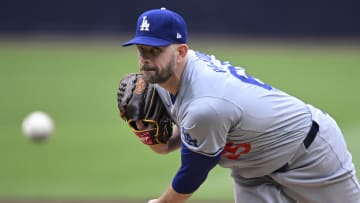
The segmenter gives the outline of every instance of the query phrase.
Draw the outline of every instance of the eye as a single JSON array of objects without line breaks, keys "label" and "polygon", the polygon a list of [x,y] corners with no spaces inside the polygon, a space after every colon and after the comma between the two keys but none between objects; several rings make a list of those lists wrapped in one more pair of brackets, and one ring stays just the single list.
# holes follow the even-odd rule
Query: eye
[{"label": "eye", "polygon": [[150,58],[159,56],[164,50],[164,48],[160,47],[147,47],[139,46],[137,47],[140,55],[145,58]]},{"label": "eye", "polygon": [[153,47],[150,51],[153,56],[155,56],[159,55],[162,51],[163,50],[159,47]]},{"label": "eye", "polygon": [[146,52],[146,49],[143,47],[138,47],[139,52],[144,53]]}]

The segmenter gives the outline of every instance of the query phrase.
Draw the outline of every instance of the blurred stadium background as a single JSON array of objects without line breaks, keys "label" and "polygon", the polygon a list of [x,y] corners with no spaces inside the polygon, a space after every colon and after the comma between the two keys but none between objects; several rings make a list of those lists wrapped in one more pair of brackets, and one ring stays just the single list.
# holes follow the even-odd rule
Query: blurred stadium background
[{"label": "blurred stadium background", "polygon": [[[360,95],[357,89],[360,85],[360,23],[359,2],[354,0],[325,0],[296,2],[281,0],[270,1],[262,0],[229,0],[225,1],[207,0],[188,1],[142,0],[127,1],[107,0],[46,1],[1,0],[0,8],[0,202],[144,202],[148,199],[156,197],[166,188],[179,166],[179,152],[166,156],[155,154],[141,144],[119,118],[116,103],[116,91],[119,79],[126,73],[136,71],[137,64],[135,48],[122,48],[121,44],[133,35],[137,16],[146,10],[163,6],[181,13],[188,24],[190,48],[217,55],[221,59],[230,61],[235,65],[245,67],[249,73],[267,82],[327,111],[337,119],[343,130],[357,168],[360,169],[360,136]],[[54,117],[56,128],[55,134],[46,143],[34,144],[22,136],[20,126],[25,115],[34,110],[44,110]],[[217,167],[190,202],[232,202],[232,185],[228,170]]]}]

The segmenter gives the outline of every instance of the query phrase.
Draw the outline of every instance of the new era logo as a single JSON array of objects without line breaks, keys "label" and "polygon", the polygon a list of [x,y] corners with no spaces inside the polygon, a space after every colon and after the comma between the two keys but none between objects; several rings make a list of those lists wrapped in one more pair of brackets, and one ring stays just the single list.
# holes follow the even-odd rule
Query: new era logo
[{"label": "new era logo", "polygon": [[178,31],[176,37],[177,39],[181,39],[182,37],[182,36]]},{"label": "new era logo", "polygon": [[150,23],[148,23],[147,16],[143,16],[143,20],[141,25],[140,26],[140,31],[149,31]]}]

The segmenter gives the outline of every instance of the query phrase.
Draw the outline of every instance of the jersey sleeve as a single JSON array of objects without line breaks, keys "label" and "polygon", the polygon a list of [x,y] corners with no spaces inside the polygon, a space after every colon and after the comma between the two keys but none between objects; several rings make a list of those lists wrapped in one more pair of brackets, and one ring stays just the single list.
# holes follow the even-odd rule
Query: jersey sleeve
[{"label": "jersey sleeve", "polygon": [[214,168],[220,159],[220,155],[213,157],[206,156],[192,151],[187,148],[184,144],[182,144],[181,157],[181,166],[178,171],[172,182],[172,185],[175,191],[182,194],[189,194],[195,192],[206,179],[210,170]]},{"label": "jersey sleeve", "polygon": [[[219,99],[207,99],[198,99],[190,104],[188,108],[182,123],[181,128],[181,136],[182,140],[186,147],[195,152],[209,156],[213,157],[219,155],[222,151],[226,143],[228,133],[232,123],[234,123],[232,119],[234,112],[230,107],[226,107],[226,103]],[[219,106],[221,106],[221,112],[219,112]]]}]

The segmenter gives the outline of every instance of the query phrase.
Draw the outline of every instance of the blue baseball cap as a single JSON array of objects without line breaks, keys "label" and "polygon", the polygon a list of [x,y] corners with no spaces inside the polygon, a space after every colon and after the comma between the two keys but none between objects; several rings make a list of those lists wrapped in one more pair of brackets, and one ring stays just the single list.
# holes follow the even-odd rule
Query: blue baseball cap
[{"label": "blue baseball cap", "polygon": [[151,46],[167,46],[171,44],[182,44],[187,42],[187,29],[186,24],[184,20],[180,15],[173,11],[163,8],[159,9],[155,9],[147,11],[140,15],[137,22],[136,34],[134,38],[127,42],[122,45],[123,47],[136,44]]}]

